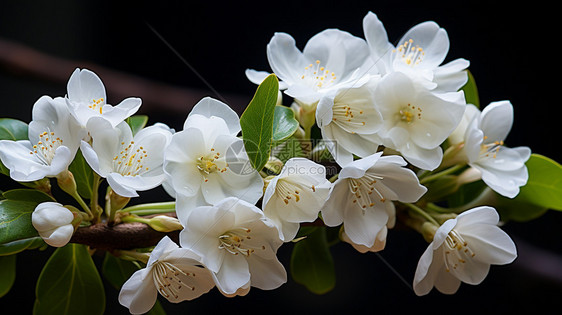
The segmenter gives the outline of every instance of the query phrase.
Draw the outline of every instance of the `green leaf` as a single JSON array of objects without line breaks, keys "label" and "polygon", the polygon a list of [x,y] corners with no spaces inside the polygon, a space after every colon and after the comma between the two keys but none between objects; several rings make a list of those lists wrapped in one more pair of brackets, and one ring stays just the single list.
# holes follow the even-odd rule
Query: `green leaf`
[{"label": "green leaf", "polygon": [[9,292],[15,281],[16,271],[16,255],[11,255],[9,256],[0,256],[0,298]]},{"label": "green leaf", "polygon": [[448,206],[452,208],[459,207],[463,206],[471,202],[481,194],[488,186],[481,180],[477,181],[463,185],[454,193],[449,196],[447,200]]},{"label": "green leaf", "polygon": [[88,164],[82,154],[80,150],[76,154],[75,158],[69,167],[69,171],[73,174],[77,187],[77,190],[80,196],[86,199],[91,199],[93,192],[93,187],[94,175],[93,171]]},{"label": "green leaf", "polygon": [[299,126],[299,122],[295,118],[294,112],[292,109],[285,106],[275,106],[274,115],[273,126],[273,130],[272,141],[282,141],[287,139],[295,133]]},{"label": "green leaf", "polygon": [[34,202],[37,204],[44,202],[52,202],[56,200],[52,197],[44,192],[32,189],[14,189],[5,192],[2,194],[4,198],[11,200],[18,201]]},{"label": "green leaf", "polygon": [[28,126],[26,123],[19,120],[8,118],[0,118],[0,140],[14,140],[12,141],[21,140],[28,140]]},{"label": "green leaf", "polygon": [[135,115],[130,117],[126,120],[130,127],[131,127],[132,133],[134,135],[143,128],[145,127],[148,121],[148,116],[146,115]]},{"label": "green leaf", "polygon": [[466,70],[468,76],[468,80],[466,84],[460,90],[464,91],[465,97],[467,104],[472,104],[479,108],[480,108],[480,103],[478,91],[475,81],[473,76],[469,70]]},{"label": "green leaf", "polygon": [[0,244],[0,256],[4,256],[11,255],[30,249],[35,249],[45,244],[41,237],[33,237],[33,238],[18,240],[4,244]]},{"label": "green leaf", "polygon": [[274,114],[278,96],[278,81],[275,75],[271,74],[259,85],[253,98],[244,112],[241,116],[240,121],[242,132],[242,137],[248,157],[253,168],[260,171],[268,161],[270,152],[273,133],[273,128]]},{"label": "green leaf", "polygon": [[529,203],[521,200],[517,197],[512,199],[497,194],[496,199],[493,205],[500,215],[502,221],[506,222],[511,221],[526,222],[537,218],[544,214],[548,209],[545,207]]},{"label": "green leaf", "polygon": [[36,202],[21,201],[5,199],[0,201],[0,244],[3,244],[22,239],[34,237],[39,235],[31,223],[31,214],[37,205]]},{"label": "green leaf", "polygon": [[121,286],[126,282],[135,271],[139,270],[139,266],[133,262],[120,259],[111,254],[106,252],[102,266],[102,273],[104,277],[112,286],[118,290],[120,290]]},{"label": "green leaf", "polygon": [[71,243],[63,247],[59,248],[54,252],[45,265],[39,277],[36,288],[36,299],[33,311],[33,314],[43,315],[44,314],[67,314],[96,315],[103,314],[105,309],[105,294],[103,284],[95,265],[85,245]]},{"label": "green leaf", "polygon": [[333,259],[329,249],[326,233],[326,229],[322,227],[307,235],[307,238],[294,244],[290,265],[292,277],[298,283],[302,284],[310,291],[316,294],[324,294],[335,288],[335,269]]},{"label": "green leaf", "polygon": [[[12,141],[21,140],[28,140],[28,126],[26,123],[19,120],[8,118],[0,118],[0,140],[14,140]],[[5,167],[0,160],[0,173],[9,176],[9,169]]]},{"label": "green leaf", "polygon": [[538,154],[532,154],[526,164],[529,174],[529,178],[526,185],[521,188],[520,192],[515,198],[520,202],[524,202],[550,209],[562,211],[562,166],[554,160]]}]

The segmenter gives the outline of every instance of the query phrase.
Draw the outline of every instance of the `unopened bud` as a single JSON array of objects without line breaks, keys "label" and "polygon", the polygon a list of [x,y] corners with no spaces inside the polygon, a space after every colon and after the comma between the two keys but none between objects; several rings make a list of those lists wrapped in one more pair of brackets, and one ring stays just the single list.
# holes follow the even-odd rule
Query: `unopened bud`
[{"label": "unopened bud", "polygon": [[439,227],[434,224],[430,222],[424,222],[421,227],[421,232],[425,240],[429,243],[431,243],[432,242],[436,232]]},{"label": "unopened bud", "polygon": [[60,188],[65,192],[72,196],[74,196],[77,192],[77,188],[75,180],[73,175],[70,171],[66,170],[57,175],[57,183]]},{"label": "unopened bud", "polygon": [[32,214],[32,224],[44,241],[48,244],[54,247],[61,247],[67,244],[70,240],[74,232],[75,228],[73,224],[76,220],[77,214],[74,213],[60,204],[55,202],[43,202],[37,206]]},{"label": "unopened bud", "polygon": [[184,229],[183,228],[183,227],[178,219],[173,217],[163,215],[159,215],[154,217],[149,220],[147,224],[155,230],[161,232],[170,232],[180,230]]}]

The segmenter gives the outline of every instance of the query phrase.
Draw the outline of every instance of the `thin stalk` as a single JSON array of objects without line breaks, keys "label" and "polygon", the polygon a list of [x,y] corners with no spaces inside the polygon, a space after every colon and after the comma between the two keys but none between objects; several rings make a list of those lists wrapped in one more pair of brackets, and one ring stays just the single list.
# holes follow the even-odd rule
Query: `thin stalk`
[{"label": "thin stalk", "polygon": [[466,165],[464,164],[458,164],[454,166],[444,170],[440,172],[425,176],[420,179],[420,184],[424,184],[438,179],[443,176],[448,175],[457,171],[461,169]]},{"label": "thin stalk", "polygon": [[[122,213],[127,212],[133,214],[137,214],[140,212],[145,214],[164,213],[163,210],[167,210],[167,212],[175,212],[175,200],[170,202],[150,203],[145,204],[141,204],[128,207],[119,210],[116,212]],[[150,213],[146,212],[150,211]]]},{"label": "thin stalk", "polygon": [[407,206],[409,209],[418,214],[424,218],[428,221],[436,225],[436,226],[440,226],[440,224],[429,214],[425,211],[419,207],[413,204],[407,203],[403,203],[403,205]]}]

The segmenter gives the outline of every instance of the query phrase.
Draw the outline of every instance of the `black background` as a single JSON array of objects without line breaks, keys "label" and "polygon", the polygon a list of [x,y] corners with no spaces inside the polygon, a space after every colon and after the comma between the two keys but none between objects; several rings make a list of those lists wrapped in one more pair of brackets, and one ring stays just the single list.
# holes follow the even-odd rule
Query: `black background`
[{"label": "black background", "polygon": [[[362,19],[368,11],[373,11],[385,25],[390,41],[397,41],[411,26],[432,19],[448,31],[451,45],[447,61],[463,57],[471,62],[470,68],[478,84],[482,106],[497,100],[511,100],[515,109],[515,123],[506,144],[512,147],[526,145],[536,152],[561,162],[559,128],[562,118],[560,108],[560,67],[562,56],[558,41],[560,27],[554,9],[541,2],[505,3],[480,2],[445,4],[418,1],[314,2],[309,3],[276,1],[267,3],[192,1],[186,3],[140,2],[118,6],[110,2],[74,1],[42,2],[16,1],[0,3],[0,38],[71,62],[52,71],[68,74],[64,80],[57,80],[0,62],[0,98],[1,116],[30,121],[32,104],[42,95],[61,96],[66,93],[66,80],[75,68],[88,66],[106,82],[109,103],[116,104],[128,95],[145,99],[139,113],[150,115],[150,123],[163,122],[179,130],[193,103],[192,99],[180,100],[173,107],[154,100],[154,90],[124,85],[113,95],[103,75],[105,70],[110,69],[179,88],[197,89],[193,97],[211,96],[226,99],[240,114],[256,88],[245,78],[244,69],[270,70],[266,59],[266,46],[274,32],[280,31],[292,34],[301,50],[310,37],[327,28],[339,28],[362,38]],[[312,294],[291,280],[279,289],[269,292],[252,289],[248,296],[228,299],[214,291],[194,301],[173,305],[164,300],[163,304],[169,314],[221,312],[238,313],[383,313],[500,313],[549,310],[560,306],[562,287],[562,213],[551,211],[540,218],[527,223],[510,222],[503,227],[514,239],[519,248],[519,258],[510,266],[493,266],[487,279],[479,286],[462,285],[456,295],[446,296],[434,291],[425,297],[416,297],[385,262],[410,284],[418,260],[427,245],[419,235],[405,231],[390,230],[386,250],[379,254],[360,254],[344,243],[332,247],[337,270],[337,285],[333,291],[320,297]],[[16,284],[9,294],[0,299],[0,314],[26,314],[31,312],[34,299],[34,285],[41,268],[35,262],[47,259],[47,254],[33,251],[19,254]],[[116,291],[108,286],[107,314],[128,314],[127,310],[118,304]],[[147,201],[168,198],[160,189],[142,195]],[[291,244],[280,248],[279,258],[288,267]],[[189,66],[160,39],[165,39]],[[13,53],[4,49],[2,55]]]}]

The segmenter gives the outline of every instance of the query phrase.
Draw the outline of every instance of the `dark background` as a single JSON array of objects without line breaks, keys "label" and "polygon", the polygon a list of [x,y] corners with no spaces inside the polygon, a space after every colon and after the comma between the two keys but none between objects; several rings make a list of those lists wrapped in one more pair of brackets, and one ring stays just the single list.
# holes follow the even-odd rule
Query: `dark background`
[{"label": "dark background", "polygon": [[[107,89],[109,103],[116,104],[128,96],[142,97],[143,105],[138,113],[150,115],[150,123],[161,121],[179,130],[186,116],[197,100],[206,95],[224,99],[240,113],[255,91],[255,86],[246,79],[244,69],[270,70],[266,59],[266,45],[275,31],[291,33],[301,50],[310,37],[327,28],[339,28],[362,38],[362,19],[369,10],[375,12],[385,25],[390,41],[397,41],[411,26],[432,19],[448,31],[451,45],[447,61],[462,57],[471,61],[470,68],[478,84],[482,105],[509,98],[515,107],[515,123],[506,144],[512,147],[526,145],[536,152],[561,162],[559,127],[562,120],[559,100],[561,52],[557,41],[560,28],[554,9],[541,2],[505,3],[480,2],[441,4],[418,1],[315,2],[310,4],[277,1],[267,4],[201,1],[193,3],[137,2],[128,6],[93,1],[11,2],[0,3],[0,100],[1,116],[30,121],[32,104],[42,95],[61,96],[66,93],[66,81],[76,67],[88,68],[99,74]],[[248,296],[229,299],[214,291],[194,301],[173,305],[164,300],[163,305],[169,314],[215,312],[244,313],[401,313],[405,312],[430,313],[500,313],[549,310],[560,306],[562,287],[562,213],[550,211],[540,218],[527,223],[508,222],[504,227],[518,245],[519,258],[509,266],[493,266],[487,279],[479,286],[462,285],[456,295],[446,296],[434,291],[425,297],[417,297],[385,263],[386,262],[410,284],[418,260],[427,245],[419,235],[405,231],[392,230],[388,238],[387,249],[379,254],[360,254],[344,243],[332,247],[337,270],[337,285],[333,291],[322,296],[313,295],[291,280],[277,290],[265,292],[253,288]],[[31,251],[18,255],[17,281],[11,292],[0,300],[0,314],[30,314],[34,300],[34,285],[41,268],[35,262],[48,259],[48,254]],[[128,314],[127,310],[118,304],[116,291],[108,287],[107,314]],[[280,260],[288,267],[291,244],[280,248]],[[146,200],[169,198],[159,189],[143,195]]]}]

